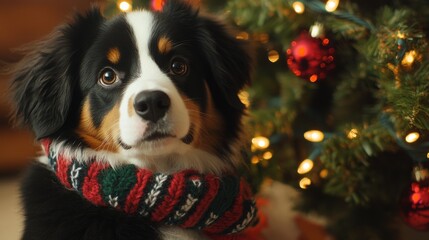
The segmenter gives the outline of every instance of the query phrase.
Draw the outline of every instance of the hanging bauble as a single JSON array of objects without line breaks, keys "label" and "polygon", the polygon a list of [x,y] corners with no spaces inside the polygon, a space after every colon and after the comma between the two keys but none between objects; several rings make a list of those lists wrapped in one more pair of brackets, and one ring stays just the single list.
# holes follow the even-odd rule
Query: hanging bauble
[{"label": "hanging bauble", "polygon": [[417,230],[429,231],[429,166],[428,162],[424,163],[420,163],[414,167],[413,172],[413,180],[407,189],[403,192],[400,203],[401,211],[401,216],[404,221],[411,227]]},{"label": "hanging bauble", "polygon": [[332,46],[331,41],[327,38],[311,37],[308,32],[302,32],[300,36],[291,43],[290,47],[287,51],[287,63],[290,69],[295,75],[313,82],[326,78],[328,72],[332,70],[335,67],[334,62],[334,56],[335,50]]}]

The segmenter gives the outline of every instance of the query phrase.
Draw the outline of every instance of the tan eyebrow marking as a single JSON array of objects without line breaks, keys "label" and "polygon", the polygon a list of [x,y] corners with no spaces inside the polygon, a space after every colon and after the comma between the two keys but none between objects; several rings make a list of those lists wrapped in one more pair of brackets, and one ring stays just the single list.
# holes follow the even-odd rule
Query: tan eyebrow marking
[{"label": "tan eyebrow marking", "polygon": [[119,62],[121,55],[121,54],[118,48],[116,47],[109,49],[109,51],[107,53],[107,58],[111,63],[115,64],[119,63]]},{"label": "tan eyebrow marking", "polygon": [[170,50],[171,52],[172,47],[172,43],[170,39],[165,36],[163,36],[159,39],[158,44],[158,49],[161,54],[167,54]]}]

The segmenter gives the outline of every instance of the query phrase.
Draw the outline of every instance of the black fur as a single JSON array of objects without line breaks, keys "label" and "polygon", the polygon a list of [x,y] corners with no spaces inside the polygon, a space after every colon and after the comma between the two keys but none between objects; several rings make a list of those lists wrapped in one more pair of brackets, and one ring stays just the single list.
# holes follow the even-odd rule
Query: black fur
[{"label": "black fur", "polygon": [[[250,56],[249,52],[251,48],[246,42],[235,39],[225,25],[209,17],[202,16],[198,14],[198,10],[193,9],[192,7],[179,1],[167,1],[163,11],[156,16],[157,25],[154,31],[154,40],[156,40],[158,35],[168,33],[170,37],[188,48],[185,52],[192,52],[194,62],[196,66],[190,71],[199,71],[196,74],[201,76],[196,77],[197,81],[189,83],[187,78],[187,86],[182,86],[175,84],[186,93],[197,99],[204,98],[201,96],[192,96],[193,94],[202,92],[198,82],[201,78],[206,80],[212,94],[216,108],[225,119],[226,128],[224,132],[220,133],[225,140],[222,145],[217,147],[220,155],[228,156],[231,152],[229,143],[238,138],[241,131],[241,120],[244,113],[245,107],[237,95],[245,86],[250,84],[252,63],[253,61]],[[200,103],[205,104],[204,99]]]},{"label": "black fur", "polygon": [[53,172],[40,163],[35,163],[29,167],[23,180],[21,189],[25,216],[25,227],[22,239],[25,240],[118,240],[147,239],[154,240],[159,239],[157,229],[154,225],[140,216],[130,216],[114,209],[102,207],[97,207],[85,200],[73,191],[66,190],[53,173]]},{"label": "black fur", "polygon": [[32,47],[34,50],[29,51],[23,62],[18,65],[14,77],[12,88],[14,99],[16,106],[16,119],[22,120],[23,124],[29,124],[35,133],[38,139],[53,135],[64,127],[76,124],[76,117],[69,115],[80,106],[80,103],[72,100],[80,95],[79,90],[76,86],[79,82],[79,69],[84,54],[94,40],[100,25],[104,20],[98,9],[94,9],[84,16],[78,15],[73,24],[68,25],[61,27],[52,35],[46,40],[41,42],[37,45]]}]

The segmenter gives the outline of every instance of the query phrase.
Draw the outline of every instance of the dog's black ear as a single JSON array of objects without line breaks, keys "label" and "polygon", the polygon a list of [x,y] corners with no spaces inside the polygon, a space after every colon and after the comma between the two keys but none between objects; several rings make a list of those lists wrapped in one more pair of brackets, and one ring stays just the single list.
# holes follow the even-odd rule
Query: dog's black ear
[{"label": "dog's black ear", "polygon": [[38,139],[46,137],[58,131],[64,124],[69,114],[73,95],[76,93],[79,82],[79,69],[81,61],[85,52],[90,46],[95,38],[100,25],[104,20],[98,8],[94,8],[83,15],[77,15],[72,23],[67,25],[61,26],[44,40],[30,46],[26,46],[23,50],[25,55],[22,61],[14,66],[11,89],[12,95],[12,99],[15,105],[15,119],[22,124],[30,126]]},{"label": "dog's black ear", "polygon": [[243,89],[246,85],[250,84],[252,63],[251,50],[250,45],[242,40],[236,39],[225,26],[221,23],[208,17],[199,17],[201,22],[201,28],[197,36],[209,67],[210,74],[207,76],[209,87],[215,88],[216,92],[220,92],[230,105],[236,109],[242,110],[244,107],[238,96],[239,91]]}]

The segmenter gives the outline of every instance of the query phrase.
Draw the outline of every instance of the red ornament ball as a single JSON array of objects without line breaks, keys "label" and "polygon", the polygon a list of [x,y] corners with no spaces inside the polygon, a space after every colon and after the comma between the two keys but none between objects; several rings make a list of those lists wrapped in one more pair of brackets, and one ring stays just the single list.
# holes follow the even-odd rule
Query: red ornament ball
[{"label": "red ornament ball", "polygon": [[310,36],[308,32],[302,32],[299,37],[292,42],[290,47],[287,51],[287,64],[291,71],[297,76],[308,80],[312,82],[316,82],[320,79],[325,79],[329,71],[335,68],[334,61],[334,56],[335,50],[328,38],[314,38]]},{"label": "red ornament ball", "polygon": [[415,175],[419,176],[416,180],[411,183],[410,187],[403,192],[400,203],[401,211],[401,216],[404,221],[412,228],[417,230],[428,231],[429,229],[429,169],[420,169],[414,171]]}]

